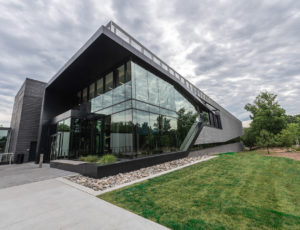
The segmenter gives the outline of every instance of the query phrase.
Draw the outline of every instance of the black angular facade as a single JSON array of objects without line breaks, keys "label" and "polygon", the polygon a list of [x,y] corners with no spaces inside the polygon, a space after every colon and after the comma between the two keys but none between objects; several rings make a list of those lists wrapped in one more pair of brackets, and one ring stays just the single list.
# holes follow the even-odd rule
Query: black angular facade
[{"label": "black angular facade", "polygon": [[[194,144],[224,142],[242,135],[241,122],[189,82],[114,23],[110,22],[107,26],[102,26],[90,39],[62,68],[47,84],[40,87],[41,91],[39,101],[40,110],[34,109],[40,116],[39,132],[35,131],[38,144],[36,154],[36,160],[42,152],[46,161],[57,159],[76,159],[81,156],[92,155],[114,154],[120,158],[134,158],[162,153],[187,151]],[[15,101],[14,116],[19,116],[17,111],[18,103]],[[13,121],[17,123],[20,119],[13,117]]]}]

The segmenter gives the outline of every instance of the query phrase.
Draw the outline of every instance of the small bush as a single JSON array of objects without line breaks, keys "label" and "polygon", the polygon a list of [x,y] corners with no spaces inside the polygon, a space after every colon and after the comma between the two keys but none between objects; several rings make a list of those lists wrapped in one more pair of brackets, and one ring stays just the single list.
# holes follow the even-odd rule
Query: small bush
[{"label": "small bush", "polygon": [[98,160],[97,163],[102,164],[108,164],[115,163],[117,160],[116,156],[115,156],[111,154],[107,154],[105,155]]},{"label": "small bush", "polygon": [[99,157],[96,155],[90,155],[86,156],[83,156],[79,157],[80,162],[81,161],[94,163],[98,161],[99,161]]}]

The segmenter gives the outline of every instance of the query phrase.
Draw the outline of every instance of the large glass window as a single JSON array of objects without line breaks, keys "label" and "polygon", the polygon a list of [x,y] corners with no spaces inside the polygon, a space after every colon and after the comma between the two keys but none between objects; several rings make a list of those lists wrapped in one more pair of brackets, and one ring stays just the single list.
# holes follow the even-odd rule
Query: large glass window
[{"label": "large glass window", "polygon": [[77,100],[78,104],[81,104],[82,102],[82,91],[79,91],[76,96],[77,96]]},{"label": "large glass window", "polygon": [[149,122],[149,112],[146,112],[138,110],[133,110],[133,120],[135,127],[135,137],[136,135],[135,142],[135,150],[138,156],[139,155],[145,155],[149,154],[149,141],[148,136],[149,130],[148,126]]},{"label": "large glass window", "polygon": [[110,73],[105,76],[105,92],[107,92],[113,89],[113,72]]},{"label": "large glass window", "polygon": [[103,89],[103,79],[105,78],[100,78],[102,79],[97,80],[96,86],[97,90],[96,91],[98,97],[100,95],[103,94],[104,90]]},{"label": "large glass window", "polygon": [[161,115],[150,113],[149,120],[149,147],[151,154],[161,153],[163,152],[161,148],[160,139],[160,129],[161,129],[159,121],[160,121],[159,116]]},{"label": "large glass window", "polygon": [[149,99],[150,103],[155,105],[159,106],[159,84],[158,77],[157,77],[153,74],[149,72],[148,75],[148,79],[149,95]]},{"label": "large glass window", "polygon": [[119,113],[113,114],[111,117],[111,141],[110,143],[112,152],[119,155],[124,156],[130,156],[132,155],[133,135],[132,131],[131,126],[132,121],[131,110],[127,110]]},{"label": "large glass window", "polygon": [[168,108],[169,104],[168,106],[168,93],[169,87],[168,83],[161,79],[158,79],[159,83],[158,82],[159,86],[159,96],[160,106],[164,108]]},{"label": "large glass window", "polygon": [[9,131],[7,130],[0,130],[0,153],[1,153],[5,152],[5,148],[8,140],[8,135]]},{"label": "large glass window", "polygon": [[101,96],[103,98],[102,105],[101,107],[104,108],[111,106],[112,106],[112,91],[108,91],[110,92],[107,92]]},{"label": "large glass window", "polygon": [[138,101],[139,100],[146,102],[149,102],[148,91],[148,86],[147,71],[143,68],[137,65],[134,65],[134,72],[135,90],[135,97]]},{"label": "large glass window", "polygon": [[83,89],[82,97],[82,101],[85,102],[87,101],[88,93],[88,89],[86,88]]},{"label": "large glass window", "polygon": [[56,150],[57,156],[54,157],[56,158],[68,158],[69,150],[70,135],[71,119],[69,118],[59,122],[58,121],[57,130]]},{"label": "large glass window", "polygon": [[69,118],[65,120],[64,121],[63,129],[62,146],[62,154],[63,158],[68,158],[69,150],[70,135],[70,131],[71,119]]},{"label": "large glass window", "polygon": [[125,83],[125,66],[124,65],[120,66],[118,69],[117,67],[116,74],[116,87],[121,86],[119,85],[124,85]]},{"label": "large glass window", "polygon": [[[197,112],[194,106],[171,84],[152,73],[144,68],[130,61],[125,64],[120,66],[102,78],[96,81],[96,85],[93,84],[89,86],[89,91],[86,87],[82,92],[82,98],[91,97],[91,112],[93,113],[105,115],[105,120],[102,132],[104,132],[107,138],[103,141],[103,145],[106,152],[111,152],[120,156],[127,156],[132,155],[143,156],[149,154],[154,154],[178,150],[182,142],[185,138],[190,128],[197,118]],[[89,127],[82,127],[81,132],[88,132]],[[88,141],[80,141],[83,144]],[[89,95],[84,96],[89,92]],[[93,94],[95,98],[92,98]]]},{"label": "large glass window", "polygon": [[125,100],[125,85],[123,84],[124,85],[120,85],[117,87],[112,91],[113,95],[113,102],[111,103],[115,104],[119,103]]},{"label": "large glass window", "polygon": [[132,62],[130,61],[129,60],[126,64],[126,82],[132,81],[131,80],[131,74],[132,76],[131,70]]},{"label": "large glass window", "polygon": [[89,87],[89,100],[93,99],[95,96],[95,83],[92,83]]}]

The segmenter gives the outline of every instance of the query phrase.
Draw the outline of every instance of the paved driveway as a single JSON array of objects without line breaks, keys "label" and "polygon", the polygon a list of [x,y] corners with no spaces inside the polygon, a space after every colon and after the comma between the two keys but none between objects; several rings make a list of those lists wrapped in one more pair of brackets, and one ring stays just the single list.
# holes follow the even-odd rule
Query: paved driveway
[{"label": "paved driveway", "polygon": [[49,179],[54,178],[70,175],[74,175],[75,173],[70,172],[57,169],[53,168],[50,168],[49,164],[43,164],[43,168],[39,168],[39,164],[29,163],[25,163],[23,164],[1,165],[0,166],[0,189],[9,187],[19,185],[35,182]]},{"label": "paved driveway", "polygon": [[51,179],[7,188],[0,189],[0,229],[10,230],[11,229],[30,229],[45,230],[49,229],[53,230],[58,229],[99,229],[104,230],[108,229],[127,230],[151,230],[167,229],[160,225],[111,204],[87,193],[70,186],[56,179]]}]

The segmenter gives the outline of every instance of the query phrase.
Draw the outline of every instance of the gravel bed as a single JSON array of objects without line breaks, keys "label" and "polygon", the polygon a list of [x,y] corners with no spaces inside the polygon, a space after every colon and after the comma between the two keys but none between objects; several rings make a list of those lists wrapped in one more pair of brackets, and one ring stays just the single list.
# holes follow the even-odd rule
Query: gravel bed
[{"label": "gravel bed", "polygon": [[160,173],[166,171],[180,167],[188,164],[204,160],[212,156],[200,156],[196,157],[184,158],[168,162],[156,165],[125,173],[120,173],[116,175],[112,176],[105,177],[98,179],[96,179],[80,175],[66,177],[66,179],[76,183],[92,189],[95,191],[101,191],[120,185],[127,183],[146,177]]}]

